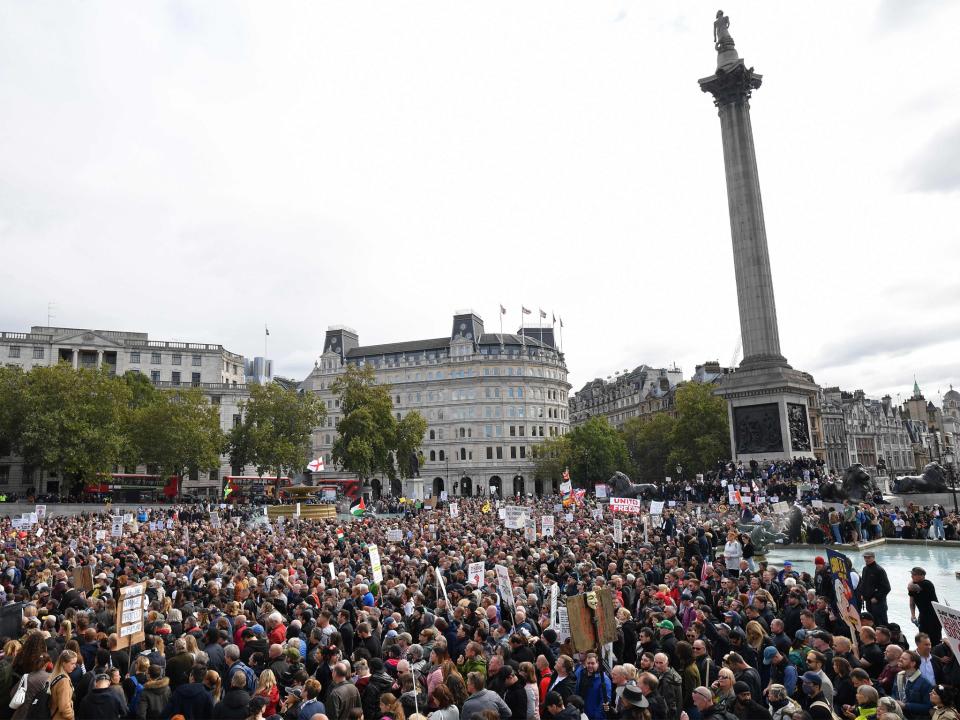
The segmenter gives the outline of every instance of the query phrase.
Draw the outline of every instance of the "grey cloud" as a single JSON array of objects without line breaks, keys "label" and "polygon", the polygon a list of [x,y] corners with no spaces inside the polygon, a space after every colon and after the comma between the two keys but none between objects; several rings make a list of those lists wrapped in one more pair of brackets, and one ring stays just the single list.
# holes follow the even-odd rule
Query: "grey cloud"
[{"label": "grey cloud", "polygon": [[893,356],[904,355],[916,350],[954,340],[960,335],[960,320],[935,326],[891,327],[874,332],[848,336],[838,343],[825,347],[811,365],[811,369],[819,373],[832,368],[838,368],[860,362],[879,355]]},{"label": "grey cloud", "polygon": [[951,192],[960,190],[960,121],[953,126],[946,129],[934,136],[915,158],[908,169],[907,175],[910,189],[922,192]]}]

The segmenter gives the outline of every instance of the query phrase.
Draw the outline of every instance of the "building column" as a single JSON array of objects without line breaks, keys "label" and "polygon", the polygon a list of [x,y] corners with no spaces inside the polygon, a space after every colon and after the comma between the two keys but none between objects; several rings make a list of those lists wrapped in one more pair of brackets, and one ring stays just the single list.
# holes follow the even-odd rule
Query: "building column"
[{"label": "building column", "polygon": [[79,357],[79,351],[75,349],[71,351],[72,353],[72,366],[74,370],[78,369]]},{"label": "building column", "polygon": [[97,361],[96,366],[99,370],[102,366],[103,358],[103,350],[98,350],[97,353]]}]

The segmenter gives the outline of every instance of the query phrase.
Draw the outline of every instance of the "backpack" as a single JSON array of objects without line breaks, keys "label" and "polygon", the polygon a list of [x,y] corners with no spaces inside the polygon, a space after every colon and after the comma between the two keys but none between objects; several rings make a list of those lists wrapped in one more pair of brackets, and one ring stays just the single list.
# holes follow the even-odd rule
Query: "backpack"
[{"label": "backpack", "polygon": [[134,688],[128,706],[128,711],[131,716],[136,716],[138,706],[144,687],[139,681],[135,675],[131,674],[129,678]]},{"label": "backpack", "polygon": [[817,706],[821,706],[829,710],[833,719],[834,720],[841,720],[841,718],[835,713],[833,709],[829,704],[822,700],[819,700],[812,703],[810,707]]},{"label": "backpack", "polygon": [[52,683],[48,681],[42,690],[35,696],[30,705],[25,716],[26,720],[50,720],[51,716],[50,704],[51,696],[51,691],[54,685],[66,677],[66,675],[62,674],[54,679]]},{"label": "backpack", "polygon": [[246,677],[246,690],[252,695],[256,689],[257,677],[254,671],[240,660],[233,665],[228,673],[228,680],[231,680],[237,670],[243,671]]}]

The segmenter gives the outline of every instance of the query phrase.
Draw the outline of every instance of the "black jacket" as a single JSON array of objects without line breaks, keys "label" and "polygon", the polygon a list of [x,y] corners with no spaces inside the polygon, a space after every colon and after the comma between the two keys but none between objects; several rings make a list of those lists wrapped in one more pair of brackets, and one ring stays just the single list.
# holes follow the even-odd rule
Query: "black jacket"
[{"label": "black jacket", "polygon": [[216,704],[213,713],[214,720],[245,720],[248,715],[248,708],[251,698],[250,694],[243,688],[230,688],[223,695],[221,701]]},{"label": "black jacket", "polygon": [[861,573],[858,589],[861,597],[866,605],[866,610],[870,610],[872,604],[871,600],[876,599],[878,604],[885,603],[887,596],[891,590],[891,586],[886,571],[875,562],[869,564],[865,564]]},{"label": "black jacket", "polygon": [[170,699],[171,695],[169,678],[164,677],[157,680],[148,681],[141,692],[137,707],[137,717],[141,720],[161,720],[163,711]]},{"label": "black jacket", "polygon": [[120,720],[126,716],[126,709],[116,693],[109,687],[104,688],[95,688],[77,705],[75,714],[76,720]]},{"label": "black jacket", "polygon": [[379,701],[382,694],[390,691],[393,684],[393,680],[385,671],[371,676],[367,684],[364,688],[361,694],[361,703],[365,720],[380,720],[381,715]]},{"label": "black jacket", "polygon": [[201,683],[190,683],[176,688],[171,695],[170,701],[164,711],[163,716],[167,718],[178,713],[183,714],[186,720],[205,720],[211,716],[214,708],[212,696],[205,686]]},{"label": "black jacket", "polygon": [[523,683],[519,680],[512,685],[505,688],[503,698],[511,712],[511,720],[526,720],[527,714],[527,695]]}]

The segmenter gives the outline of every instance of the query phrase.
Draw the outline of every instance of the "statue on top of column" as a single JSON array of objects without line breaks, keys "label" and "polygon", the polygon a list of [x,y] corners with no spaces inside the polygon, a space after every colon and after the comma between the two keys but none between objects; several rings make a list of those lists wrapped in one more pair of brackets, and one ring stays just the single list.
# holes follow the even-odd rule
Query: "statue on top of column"
[{"label": "statue on top of column", "polygon": [[714,24],[714,34],[715,48],[718,53],[718,69],[731,65],[736,64],[739,60],[734,41],[729,32],[729,17],[724,15],[722,10],[718,10]]}]

